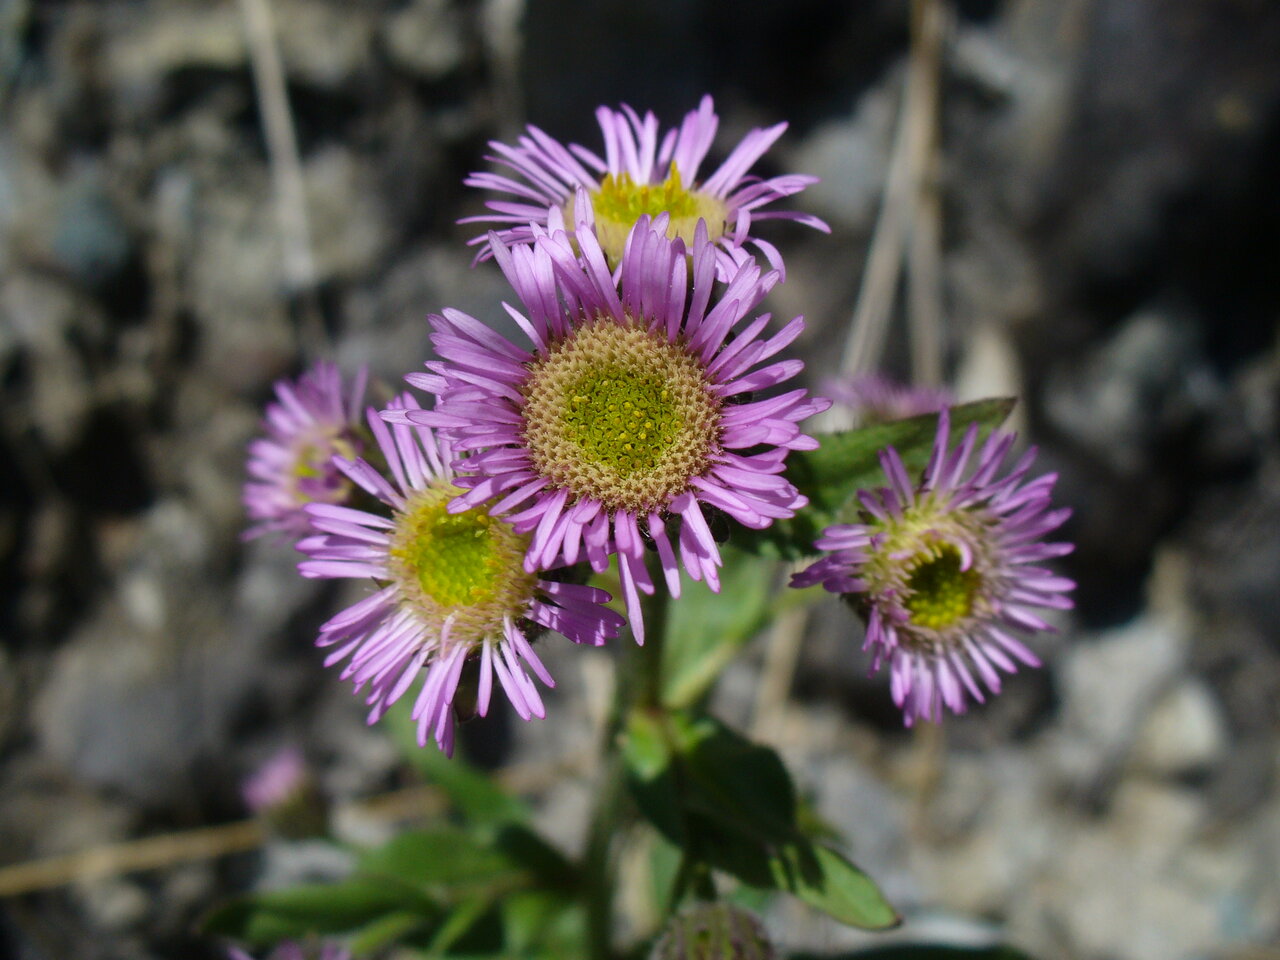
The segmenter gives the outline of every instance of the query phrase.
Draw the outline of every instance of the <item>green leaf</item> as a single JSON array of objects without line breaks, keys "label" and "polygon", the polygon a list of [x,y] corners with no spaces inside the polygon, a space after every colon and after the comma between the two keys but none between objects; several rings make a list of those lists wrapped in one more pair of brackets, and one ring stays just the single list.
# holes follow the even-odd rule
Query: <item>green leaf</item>
[{"label": "green leaf", "polygon": [[441,925],[427,948],[428,956],[444,956],[447,951],[465,941],[469,941],[473,952],[491,952],[501,948],[502,942],[496,917],[492,914],[494,899],[487,896],[477,896],[463,900],[449,915]]},{"label": "green leaf", "polygon": [[[748,552],[796,560],[816,553],[813,542],[827,526],[855,519],[857,507],[855,496],[858,490],[873,490],[887,485],[877,454],[892,445],[902,459],[909,476],[919,477],[928,463],[937,430],[937,414],[926,415],[844,431],[817,435],[821,447],[812,451],[795,451],[788,455],[786,476],[811,503],[792,519],[777,521],[761,532],[736,527],[732,542]],[[950,444],[957,444],[970,424],[978,424],[981,439],[1006,420],[1016,401],[1010,398],[993,398],[951,408]]]},{"label": "green leaf", "polygon": [[484,887],[504,880],[508,881],[522,869],[504,852],[458,828],[442,826],[401,833],[382,847],[365,852],[358,861],[357,871],[363,876],[390,878],[427,889],[444,888],[450,889]]},{"label": "green leaf", "polygon": [[753,743],[712,717],[700,717],[695,720],[676,714],[671,716],[672,730],[685,770],[685,802],[689,808],[768,841],[789,837],[796,830],[796,798],[791,779],[780,757],[772,749]]},{"label": "green leaf", "polygon": [[776,886],[790,892],[806,903],[844,923],[861,928],[883,929],[899,925],[900,918],[872,880],[863,872],[838,853],[822,845],[806,843],[789,844],[770,860]]},{"label": "green leaf", "polygon": [[[507,949],[514,955],[523,956],[548,943],[560,943],[567,939],[582,942],[582,915],[575,902],[567,893],[538,889],[518,892],[502,899],[501,908]],[[570,952],[562,955],[575,956],[580,954]]]},{"label": "green leaf", "polygon": [[346,933],[359,930],[392,914],[414,914],[425,924],[436,922],[442,914],[439,906],[415,888],[395,881],[370,878],[354,878],[341,883],[308,885],[248,895],[229,900],[209,913],[200,925],[205,933],[225,935],[257,945],[268,944],[287,938],[298,939],[313,935]]},{"label": "green leaf", "polygon": [[897,915],[871,880],[837,852],[813,843],[800,829],[798,803],[790,777],[775,751],[749,741],[711,717],[691,717],[687,714],[636,711],[629,717],[622,747],[630,787],[640,809],[665,838],[682,848],[687,857],[733,875],[748,886],[786,891],[846,924],[880,930],[898,923]]},{"label": "green leaf", "polygon": [[674,753],[664,728],[664,716],[660,713],[636,710],[629,715],[622,743],[622,754],[632,795],[646,818],[656,826],[660,832],[678,846],[685,846],[684,810],[676,776],[677,768]]},{"label": "green leaf", "polygon": [[724,562],[721,593],[713,593],[701,585],[692,586],[670,609],[666,640],[663,650],[663,703],[674,708],[690,707],[702,696],[741,647],[769,621],[771,590],[778,565],[770,559],[751,555],[727,545],[721,550]]},{"label": "green leaf", "polygon": [[386,914],[364,926],[347,944],[354,956],[362,956],[379,951],[429,930],[433,924],[419,913],[412,911],[399,911]]}]

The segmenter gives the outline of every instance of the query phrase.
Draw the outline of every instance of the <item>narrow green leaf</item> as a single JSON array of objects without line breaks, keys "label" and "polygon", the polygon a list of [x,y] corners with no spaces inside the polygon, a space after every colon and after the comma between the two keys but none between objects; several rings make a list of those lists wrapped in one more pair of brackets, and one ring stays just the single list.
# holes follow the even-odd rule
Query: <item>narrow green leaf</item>
[{"label": "narrow green leaf", "polygon": [[364,926],[357,934],[350,939],[347,945],[355,956],[363,956],[385,949],[431,929],[435,918],[429,920],[420,913],[412,911],[398,911],[385,914]]},{"label": "narrow green leaf", "polygon": [[[926,415],[844,431],[817,435],[820,445],[817,450],[792,452],[788,457],[786,476],[810,502],[794,519],[777,521],[761,532],[736,527],[732,542],[748,552],[796,560],[814,554],[813,542],[830,524],[853,521],[856,513],[856,491],[882,488],[887,482],[879,462],[879,452],[890,445],[896,449],[909,475],[918,478],[928,463],[937,430],[937,414]],[[979,437],[984,437],[1006,420],[1016,401],[1008,398],[995,398],[959,405],[951,409],[950,443],[957,444],[970,424],[979,424]]]},{"label": "narrow green leaf", "polygon": [[455,889],[464,887],[472,889],[510,879],[521,871],[521,867],[504,852],[457,828],[441,826],[434,828],[403,832],[381,847],[364,853],[358,862],[358,871],[362,876],[390,878],[427,889],[444,888]]},{"label": "narrow green leaf", "polygon": [[771,861],[774,879],[778,887],[790,892],[809,905],[846,924],[867,929],[884,929],[898,925],[901,919],[874,883],[867,875],[838,853],[822,845],[811,844],[807,842],[786,845]]},{"label": "narrow green leaf", "polygon": [[256,944],[273,943],[282,939],[356,931],[390,914],[412,913],[428,924],[439,918],[441,910],[434,902],[412,886],[393,881],[370,878],[354,878],[341,883],[307,885],[237,897],[222,904],[205,917],[201,925],[204,933],[224,935]]},{"label": "narrow green leaf", "polygon": [[691,586],[679,601],[671,606],[663,655],[663,703],[674,708],[686,708],[697,702],[743,645],[768,622],[772,589],[778,565],[770,559],[751,555],[727,545],[721,549],[724,562],[721,593],[714,593],[699,584]]},{"label": "narrow green leaf", "polygon": [[562,916],[574,906],[575,901],[565,892],[538,889],[518,892],[504,898],[500,904],[506,945],[513,954],[524,955],[552,936]]},{"label": "narrow green leaf", "polygon": [[[494,905],[492,898],[485,896],[478,896],[465,899],[456,906],[440,926],[426,949],[429,956],[443,956],[476,929],[481,920],[489,914]],[[482,933],[486,942],[483,947],[501,948],[501,937],[497,936],[496,923],[490,922]]]}]

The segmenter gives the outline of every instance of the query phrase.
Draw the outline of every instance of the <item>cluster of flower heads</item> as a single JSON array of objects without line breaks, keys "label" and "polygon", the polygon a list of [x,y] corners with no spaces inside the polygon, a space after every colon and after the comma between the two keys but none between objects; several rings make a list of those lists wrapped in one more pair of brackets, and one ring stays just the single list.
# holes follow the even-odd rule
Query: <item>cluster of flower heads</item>
[{"label": "cluster of flower heads", "polygon": [[[780,324],[755,310],[784,275],[781,255],[752,231],[754,221],[783,217],[825,230],[823,222],[799,213],[759,210],[813,182],[805,176],[751,177],[747,172],[786,127],[752,131],[708,179],[697,179],[718,127],[709,97],[661,140],[655,116],[599,109],[605,157],[577,145],[564,146],[533,126],[515,147],[494,143],[494,159],[521,177],[474,173],[466,183],[519,198],[489,201],[484,220],[502,227],[475,239],[507,278],[519,306],[505,305],[522,336],[512,341],[479,319],[449,308],[429,318],[437,357],[405,380],[432,398],[428,405],[405,393],[356,424],[364,377],[347,389],[332,366],[322,365],[294,384],[280,384],[267,416],[267,437],[253,445],[246,501],[256,527],[295,536],[304,577],[372,580],[375,590],[322,625],[318,642],[370,706],[370,723],[419,683],[412,710],[419,736],[451,751],[456,716],[487,712],[496,682],[524,719],[545,714],[537,683],[555,686],[533,645],[549,629],[577,643],[602,644],[629,626],[637,642],[644,643],[643,595],[681,594],[681,572],[717,591],[722,558],[712,528],[727,519],[755,530],[793,516],[808,503],[785,475],[788,454],[819,445],[800,425],[830,404],[791,383],[804,366],[786,350],[804,328],[802,317]],[[944,413],[934,460],[921,484],[912,486],[894,452],[884,454],[890,488],[862,495],[867,523],[829,528],[816,548],[834,552],[796,579],[852,596],[868,622],[867,645],[892,665],[894,694],[910,720],[964,708],[962,688],[981,701],[974,671],[995,692],[1000,668],[1035,660],[1000,624],[1042,628],[1029,607],[1066,605],[1067,582],[1025,564],[1066,550],[1033,541],[1062,522],[1063,512],[1046,512],[1051,477],[1022,485],[1029,457],[1002,481],[995,477],[1013,438],[993,434],[968,479],[962,478],[975,435],[949,454]],[[584,584],[586,566],[598,574],[616,567],[626,619],[609,607],[609,593]]]}]

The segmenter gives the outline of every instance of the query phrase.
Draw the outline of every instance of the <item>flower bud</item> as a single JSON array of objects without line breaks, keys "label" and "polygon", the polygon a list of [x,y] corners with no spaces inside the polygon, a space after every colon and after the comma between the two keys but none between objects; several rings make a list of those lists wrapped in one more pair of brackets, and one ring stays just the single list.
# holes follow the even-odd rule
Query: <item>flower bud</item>
[{"label": "flower bud", "polygon": [[698,904],[684,911],[672,919],[655,945],[650,960],[775,960],[777,955],[759,919],[753,914],[741,908],[723,903]]}]

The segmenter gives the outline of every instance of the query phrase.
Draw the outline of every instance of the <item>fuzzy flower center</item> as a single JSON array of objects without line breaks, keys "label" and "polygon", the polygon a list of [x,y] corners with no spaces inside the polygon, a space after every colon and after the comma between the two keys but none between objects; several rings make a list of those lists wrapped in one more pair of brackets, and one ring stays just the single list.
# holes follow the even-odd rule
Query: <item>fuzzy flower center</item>
[{"label": "fuzzy flower center", "polygon": [[901,642],[912,650],[944,650],[965,636],[974,620],[988,615],[998,599],[999,585],[992,573],[990,530],[980,511],[950,509],[948,504],[928,494],[887,521],[873,521],[871,527],[877,538],[862,572],[871,593],[897,608],[896,627]]},{"label": "fuzzy flower center", "polygon": [[[640,216],[667,213],[670,218],[668,238],[680,237],[691,247],[697,222],[705,220],[710,238],[713,242],[723,236],[728,209],[720,198],[684,187],[678,168],[672,163],[667,179],[659,183],[638,183],[627,173],[607,174],[591,194],[592,205],[595,216],[597,237],[611,265],[615,266],[621,259],[628,234]],[[566,222],[572,224],[574,199],[570,197],[565,209]]]},{"label": "fuzzy flower center", "polygon": [[446,504],[462,491],[449,483],[414,492],[403,513],[397,514],[390,550],[390,569],[403,597],[428,624],[441,625],[449,616],[455,616],[450,635],[461,641],[476,642],[500,632],[504,617],[521,617],[536,586],[536,575],[524,572],[523,561],[530,538],[516,534],[508,523],[491,517],[482,507],[451,515]]},{"label": "fuzzy flower center", "polygon": [[337,432],[303,439],[294,448],[294,456],[289,475],[289,481],[295,494],[301,501],[339,503],[346,500],[352,489],[352,483],[332,463],[332,456],[337,455],[353,461],[359,453],[355,445],[345,433]]},{"label": "fuzzy flower center", "polygon": [[974,568],[962,569],[961,554],[952,544],[941,544],[933,552],[918,558],[918,564],[907,578],[907,586],[910,592],[902,604],[910,614],[911,622],[926,629],[943,630],[971,616],[983,582],[981,575]]},{"label": "fuzzy flower center", "polygon": [[536,470],[573,494],[573,499],[595,498],[609,508],[649,512],[688,489],[690,479],[704,473],[717,449],[720,402],[711,392],[701,363],[681,346],[639,325],[600,319],[578,327],[565,339],[552,345],[546,356],[532,363],[524,389],[524,438]]}]

